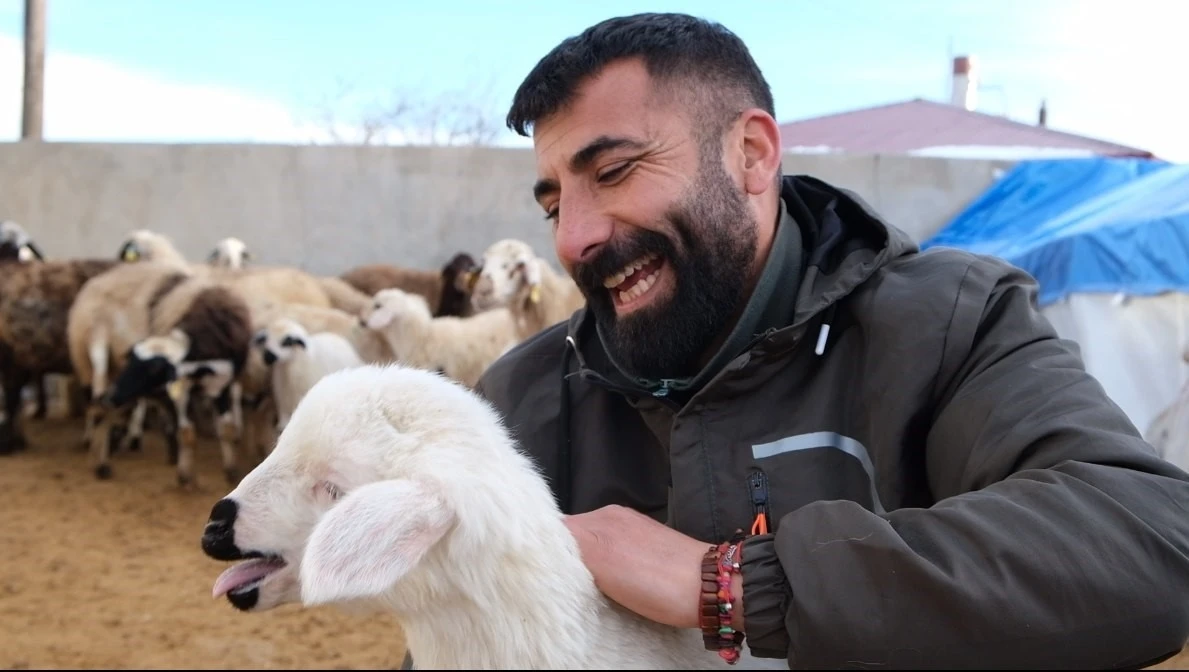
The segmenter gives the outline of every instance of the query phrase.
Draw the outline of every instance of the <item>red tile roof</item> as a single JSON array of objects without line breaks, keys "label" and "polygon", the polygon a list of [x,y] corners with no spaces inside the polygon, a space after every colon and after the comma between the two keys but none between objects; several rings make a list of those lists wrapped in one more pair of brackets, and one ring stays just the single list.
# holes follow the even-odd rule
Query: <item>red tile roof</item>
[{"label": "red tile roof", "polygon": [[783,149],[804,148],[810,151],[824,149],[861,153],[907,153],[928,148],[964,146],[1056,149],[1089,152],[1100,155],[1153,158],[1152,153],[1144,150],[1028,124],[989,114],[969,111],[957,106],[918,98],[912,100],[780,124]]}]

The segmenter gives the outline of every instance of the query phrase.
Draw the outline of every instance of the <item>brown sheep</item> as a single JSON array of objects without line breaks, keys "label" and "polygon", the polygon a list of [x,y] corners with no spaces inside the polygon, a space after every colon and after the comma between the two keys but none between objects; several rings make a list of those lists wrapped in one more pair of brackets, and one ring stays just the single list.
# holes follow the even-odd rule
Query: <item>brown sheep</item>
[{"label": "brown sheep", "polygon": [[421,295],[432,308],[438,306],[440,300],[442,281],[441,272],[395,266],[387,264],[366,264],[351,269],[342,274],[340,278],[370,298],[383,289],[398,288],[410,293]]},{"label": "brown sheep", "polygon": [[441,283],[440,298],[434,316],[452,316],[467,317],[475,312],[471,299],[471,290],[474,281],[477,277],[478,265],[474,258],[466,252],[459,252],[441,269]]},{"label": "brown sheep", "polygon": [[26,447],[26,442],[19,411],[22,386],[49,373],[72,375],[73,369],[67,342],[67,325],[70,308],[84,284],[120,263],[116,259],[77,259],[41,261],[36,263],[0,262],[0,376],[3,380],[6,416],[0,430],[0,455]]},{"label": "brown sheep", "polygon": [[[0,261],[16,261],[23,262],[44,261],[45,257],[26,230],[17,222],[10,220],[2,220],[0,224]],[[45,415],[47,406],[46,395],[46,386],[47,380],[43,378],[34,378],[30,383],[35,392],[35,403],[33,409],[32,417],[41,419]]]}]

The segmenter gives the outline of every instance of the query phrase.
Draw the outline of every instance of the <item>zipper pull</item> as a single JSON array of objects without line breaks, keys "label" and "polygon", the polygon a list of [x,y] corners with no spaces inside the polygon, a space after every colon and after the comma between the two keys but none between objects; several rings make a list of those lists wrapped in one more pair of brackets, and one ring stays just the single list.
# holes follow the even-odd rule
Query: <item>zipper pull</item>
[{"label": "zipper pull", "polygon": [[769,530],[768,521],[768,514],[769,498],[767,477],[763,470],[757,468],[750,473],[748,477],[749,494],[755,518],[751,528],[751,535],[767,534]]}]

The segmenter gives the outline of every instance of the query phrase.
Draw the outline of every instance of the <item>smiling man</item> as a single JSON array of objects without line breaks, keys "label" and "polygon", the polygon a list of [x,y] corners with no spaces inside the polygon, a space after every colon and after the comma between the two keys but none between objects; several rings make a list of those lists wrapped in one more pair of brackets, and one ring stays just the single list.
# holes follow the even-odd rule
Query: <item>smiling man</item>
[{"label": "smiling man", "polygon": [[492,365],[478,385],[549,477],[596,582],[612,599],[652,619],[705,632],[704,643],[731,661],[741,642],[754,656],[786,659],[790,667],[1136,667],[1178,652],[1189,635],[1189,476],[1157,456],[1036,308],[1034,281],[997,259],[942,249],[925,252],[851,193],[809,176],[782,175],[780,139],[769,88],[742,41],[719,25],[676,13],[611,18],[560,44],[538,63],[515,93],[508,126],[533,138],[538,174],[533,193],[552,224],[557,256],[586,296],[588,307],[526,341]]}]

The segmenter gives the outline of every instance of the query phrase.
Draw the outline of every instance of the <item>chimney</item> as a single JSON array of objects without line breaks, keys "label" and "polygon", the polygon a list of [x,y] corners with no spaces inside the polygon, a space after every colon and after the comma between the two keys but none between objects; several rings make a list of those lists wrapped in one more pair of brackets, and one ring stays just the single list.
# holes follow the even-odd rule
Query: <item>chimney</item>
[{"label": "chimney", "polygon": [[1038,126],[1043,127],[1047,127],[1047,101],[1042,99],[1038,115]]},{"label": "chimney", "polygon": [[953,72],[951,98],[951,103],[956,106],[972,112],[977,106],[978,72],[975,56],[958,56],[953,59]]}]

